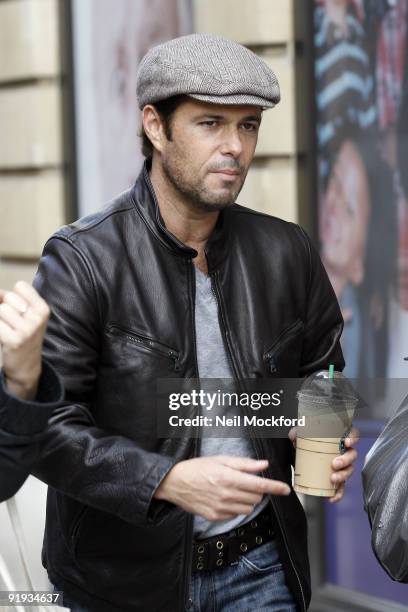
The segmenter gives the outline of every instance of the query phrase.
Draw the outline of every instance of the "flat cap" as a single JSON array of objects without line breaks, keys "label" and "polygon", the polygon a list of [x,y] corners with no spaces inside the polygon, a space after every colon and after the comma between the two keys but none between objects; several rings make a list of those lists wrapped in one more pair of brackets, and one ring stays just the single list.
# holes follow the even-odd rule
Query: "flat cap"
[{"label": "flat cap", "polygon": [[265,62],[254,53],[237,42],[212,34],[193,34],[176,38],[154,47],[144,56],[140,64],[137,77],[137,95],[140,108],[177,95],[186,95],[195,99],[211,103],[226,104],[255,105],[270,109],[280,101],[280,93],[278,81],[274,73]]}]

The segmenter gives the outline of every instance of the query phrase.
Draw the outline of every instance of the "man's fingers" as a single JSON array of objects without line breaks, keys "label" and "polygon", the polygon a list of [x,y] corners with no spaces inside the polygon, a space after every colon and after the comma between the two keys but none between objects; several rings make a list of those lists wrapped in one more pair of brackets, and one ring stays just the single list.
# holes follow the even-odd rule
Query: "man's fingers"
[{"label": "man's fingers", "polygon": [[354,470],[353,466],[352,465],[347,468],[348,469],[338,471],[331,475],[331,481],[334,483],[339,483],[344,482],[349,478],[350,478]]},{"label": "man's fingers", "polygon": [[254,506],[260,503],[262,499],[262,495],[248,492],[240,489],[235,489],[225,488],[220,491],[220,498],[223,502],[228,503],[236,503]]},{"label": "man's fingers", "polygon": [[222,464],[232,468],[236,470],[247,472],[259,472],[265,470],[269,464],[268,460],[257,460],[250,458],[239,457],[229,456],[221,456],[216,457]]},{"label": "man's fingers", "polygon": [[346,467],[352,464],[356,459],[358,455],[357,451],[354,448],[347,451],[341,456],[337,457],[333,460],[332,466],[334,470],[338,470]]},{"label": "man's fingers", "polygon": [[295,449],[296,447],[297,431],[295,427],[292,427],[288,433],[288,436],[292,443]]},{"label": "man's fingers", "polygon": [[342,467],[347,467],[348,465],[352,465],[356,460],[358,455],[357,451],[353,448],[344,453],[342,456]]},{"label": "man's fingers", "polygon": [[344,483],[342,483],[337,490],[335,496],[334,496],[331,498],[329,498],[329,502],[331,503],[335,503],[339,501],[343,498],[345,489],[345,487]]},{"label": "man's fingers", "polygon": [[13,341],[14,343],[15,338],[13,330],[3,321],[0,320],[0,344],[5,345],[5,344],[10,345]]},{"label": "man's fingers", "polygon": [[[215,519],[207,519],[210,520],[219,520],[217,521],[231,520],[235,518],[238,515],[226,513],[218,513],[217,518]],[[206,516],[202,515],[204,518],[208,518]]]},{"label": "man's fingers", "polygon": [[352,447],[359,442],[359,430],[353,427],[350,432],[348,436],[345,440],[345,445],[348,449]]},{"label": "man's fingers", "polygon": [[0,320],[1,320],[14,330],[18,330],[24,328],[24,321],[15,309],[9,304],[3,302],[0,306]]},{"label": "man's fingers", "polygon": [[254,493],[261,494],[287,495],[291,492],[289,486],[285,483],[278,481],[253,475],[252,472],[257,472],[265,470],[268,466],[269,462],[266,460],[258,460],[247,458],[228,456],[219,456],[218,458],[222,464],[232,468],[237,472],[235,476],[237,488]]},{"label": "man's fingers", "polygon": [[249,515],[253,512],[254,508],[254,506],[252,505],[240,504],[232,504],[228,506],[228,512],[233,513],[234,516],[245,515]]},{"label": "man's fingers", "polygon": [[290,487],[284,482],[240,472],[236,478],[236,487],[244,491],[248,491],[262,495],[272,494],[273,495],[290,495]]},{"label": "man's fingers", "polygon": [[18,281],[12,290],[28,303],[30,307],[40,314],[46,319],[49,315],[50,310],[47,304],[41,297],[35,289],[29,284],[24,281]]},{"label": "man's fingers", "polygon": [[8,304],[15,310],[20,314],[24,314],[24,313],[28,307],[27,301],[17,294],[11,291],[5,293],[3,303]]}]

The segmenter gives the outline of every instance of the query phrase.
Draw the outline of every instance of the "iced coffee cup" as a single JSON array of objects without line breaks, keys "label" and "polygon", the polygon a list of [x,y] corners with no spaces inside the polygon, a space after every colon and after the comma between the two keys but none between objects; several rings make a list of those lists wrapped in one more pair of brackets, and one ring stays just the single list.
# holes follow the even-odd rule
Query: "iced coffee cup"
[{"label": "iced coffee cup", "polygon": [[337,486],[330,481],[333,473],[332,465],[333,459],[344,451],[344,440],[351,428],[355,409],[358,402],[358,398],[349,382],[341,373],[325,370],[311,376],[306,379],[297,395],[298,399],[298,417],[305,417],[305,426],[297,429],[294,486],[295,491],[305,494],[323,497],[331,497],[335,495]]}]

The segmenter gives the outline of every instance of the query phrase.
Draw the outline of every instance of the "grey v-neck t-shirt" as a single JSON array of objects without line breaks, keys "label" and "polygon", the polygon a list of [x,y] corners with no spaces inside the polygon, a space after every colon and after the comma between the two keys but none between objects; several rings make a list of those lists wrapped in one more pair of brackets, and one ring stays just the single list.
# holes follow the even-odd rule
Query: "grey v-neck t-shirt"
[{"label": "grey v-neck t-shirt", "polygon": [[[195,323],[196,331],[198,368],[200,379],[207,378],[229,379],[233,376],[228,360],[219,323],[218,312],[218,305],[212,289],[210,277],[205,274],[195,267],[196,277]],[[246,437],[236,438],[224,438],[202,437],[200,456],[228,455],[244,457],[255,457],[250,439]],[[253,519],[268,504],[268,497],[264,496],[263,500],[254,509],[251,515],[239,515],[233,519],[221,521],[210,521],[200,516],[194,515],[194,537],[198,539],[206,538],[229,531],[246,522]]]}]

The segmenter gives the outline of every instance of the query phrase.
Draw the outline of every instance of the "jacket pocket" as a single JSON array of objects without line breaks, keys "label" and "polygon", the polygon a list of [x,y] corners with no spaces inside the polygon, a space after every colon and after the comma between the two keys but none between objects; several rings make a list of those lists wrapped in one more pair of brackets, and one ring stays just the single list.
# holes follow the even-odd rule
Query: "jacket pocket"
[{"label": "jacket pocket", "polygon": [[74,521],[70,531],[70,537],[69,537],[72,549],[75,556],[76,548],[83,520],[88,509],[88,506],[84,506],[79,512],[77,516]]},{"label": "jacket pocket", "polygon": [[106,326],[107,333],[120,338],[126,342],[131,344],[144,350],[169,359],[175,372],[180,371],[180,355],[178,351],[159,341],[152,339],[133,330],[127,328],[112,322]]},{"label": "jacket pocket", "polygon": [[264,352],[263,359],[267,364],[270,374],[275,375],[278,373],[283,376],[293,376],[292,370],[294,365],[300,360],[301,344],[298,338],[304,330],[304,324],[301,319],[297,319],[296,321],[284,329],[270,347]]}]

